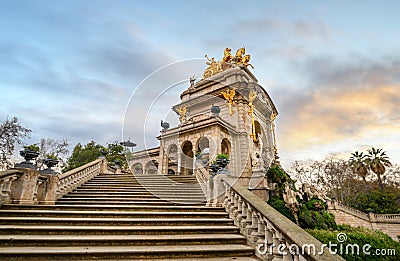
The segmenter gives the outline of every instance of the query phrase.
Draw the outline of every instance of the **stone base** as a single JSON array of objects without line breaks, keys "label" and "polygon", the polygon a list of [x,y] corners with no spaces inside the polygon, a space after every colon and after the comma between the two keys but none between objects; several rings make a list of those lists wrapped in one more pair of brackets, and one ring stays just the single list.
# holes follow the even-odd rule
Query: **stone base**
[{"label": "stone base", "polygon": [[35,203],[35,201],[33,200],[12,200],[12,204],[27,205],[34,205]]}]

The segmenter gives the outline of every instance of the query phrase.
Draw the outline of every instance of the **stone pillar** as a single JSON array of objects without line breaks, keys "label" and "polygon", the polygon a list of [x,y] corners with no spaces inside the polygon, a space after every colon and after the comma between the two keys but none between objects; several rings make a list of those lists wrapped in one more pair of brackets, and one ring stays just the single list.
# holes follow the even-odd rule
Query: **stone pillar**
[{"label": "stone pillar", "polygon": [[39,202],[39,204],[47,205],[51,205],[55,204],[56,198],[57,187],[58,185],[59,179],[58,175],[52,174],[42,174],[39,178],[42,182],[39,184],[37,197]]},{"label": "stone pillar", "polygon": [[178,146],[177,155],[177,162],[178,160],[177,165],[178,163],[177,170],[177,175],[181,175],[181,171],[182,159],[181,160],[182,153],[179,147]]},{"label": "stone pillar", "polygon": [[161,142],[160,145],[159,154],[159,158],[158,173],[166,175],[167,173],[167,171],[165,171],[165,164],[166,166],[165,158],[166,154],[164,150],[164,142]]},{"label": "stone pillar", "polygon": [[193,175],[195,175],[196,163],[196,150],[193,146],[192,153],[193,153],[192,166]]},{"label": "stone pillar", "polygon": [[24,204],[28,205],[30,204],[34,204],[34,198],[38,181],[39,175],[40,175],[39,171],[33,169],[27,168],[14,168],[23,172],[23,173],[17,180],[12,183],[11,189],[11,193],[12,203],[17,204]]}]

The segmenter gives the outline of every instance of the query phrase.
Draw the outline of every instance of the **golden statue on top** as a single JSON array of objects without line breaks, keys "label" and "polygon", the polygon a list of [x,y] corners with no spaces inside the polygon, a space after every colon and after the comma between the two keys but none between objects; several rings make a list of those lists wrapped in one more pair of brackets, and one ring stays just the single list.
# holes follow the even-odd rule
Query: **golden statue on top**
[{"label": "golden statue on top", "polygon": [[227,47],[224,51],[224,55],[221,61],[216,61],[214,57],[210,59],[206,54],[205,56],[208,60],[205,64],[209,65],[206,69],[203,75],[203,79],[210,77],[216,74],[225,70],[233,67],[237,65],[241,65],[247,68],[249,66],[254,69],[254,66],[249,63],[251,58],[249,54],[245,54],[245,47],[242,47],[237,50],[235,56],[231,55],[231,48]]}]

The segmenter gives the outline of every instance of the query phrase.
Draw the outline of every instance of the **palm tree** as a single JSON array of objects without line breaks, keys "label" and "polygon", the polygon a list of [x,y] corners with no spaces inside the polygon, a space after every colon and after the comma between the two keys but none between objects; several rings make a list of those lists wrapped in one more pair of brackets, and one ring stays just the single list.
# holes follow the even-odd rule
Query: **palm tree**
[{"label": "palm tree", "polygon": [[349,164],[350,166],[357,175],[359,175],[366,183],[366,177],[368,173],[367,155],[364,155],[363,152],[359,152],[357,151],[353,153],[351,153],[351,156],[349,160]]},{"label": "palm tree", "polygon": [[388,155],[387,157],[386,152],[381,149],[377,149],[373,148],[368,150],[368,156],[367,161],[366,161],[370,169],[376,174],[378,178],[379,186],[380,190],[383,190],[383,185],[382,178],[381,178],[384,174],[386,170],[385,166],[386,167],[388,167],[392,165],[390,161]]}]

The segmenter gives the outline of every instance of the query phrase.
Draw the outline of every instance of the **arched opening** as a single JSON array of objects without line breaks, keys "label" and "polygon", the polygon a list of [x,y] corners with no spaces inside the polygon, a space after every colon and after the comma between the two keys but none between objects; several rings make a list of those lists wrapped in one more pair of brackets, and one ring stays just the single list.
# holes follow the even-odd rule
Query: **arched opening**
[{"label": "arched opening", "polygon": [[221,142],[221,153],[230,156],[231,152],[231,145],[230,141],[226,138],[224,138]]},{"label": "arched opening", "polygon": [[193,175],[193,156],[194,158],[193,151],[193,146],[191,142],[189,141],[185,141],[182,145],[182,151],[183,153],[181,155],[181,174],[186,175]]},{"label": "arched opening", "polygon": [[260,123],[257,121],[254,122],[255,127],[255,131],[257,139],[261,136],[259,135],[262,134],[262,129]]},{"label": "arched opening", "polygon": [[208,164],[210,156],[210,142],[208,138],[206,137],[202,137],[197,141],[196,160],[196,161],[200,162],[204,165]]},{"label": "arched opening", "polygon": [[143,167],[141,163],[136,163],[132,165],[131,169],[134,175],[138,175],[143,174]]},{"label": "arched opening", "polygon": [[158,162],[154,160],[150,160],[152,161],[147,162],[145,166],[145,174],[151,175],[152,174],[157,174],[158,172]]},{"label": "arched opening", "polygon": [[177,173],[178,163],[177,165],[178,159],[178,148],[176,144],[172,144],[168,147],[167,152],[167,165],[168,163],[167,170],[167,174],[172,175],[176,174]]}]

